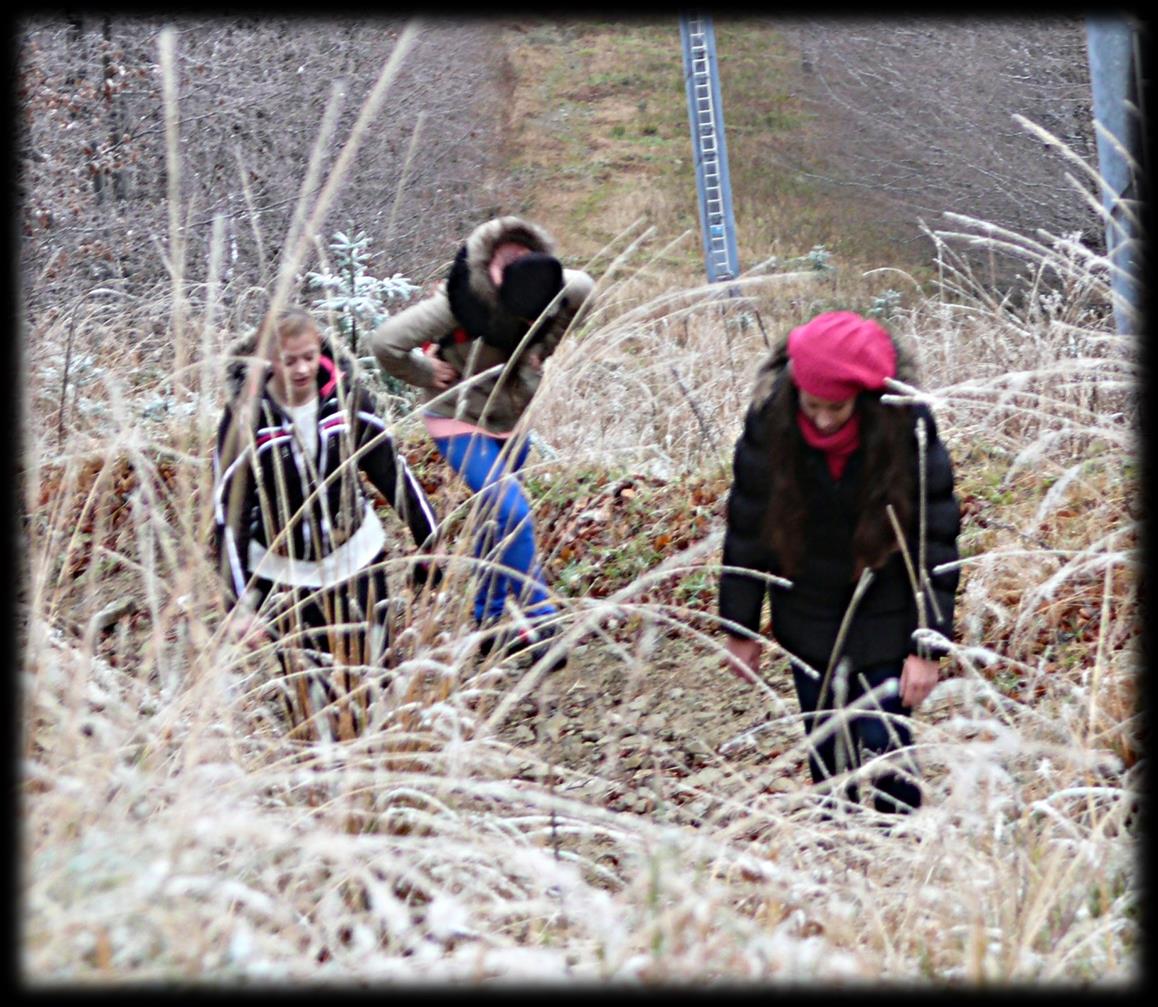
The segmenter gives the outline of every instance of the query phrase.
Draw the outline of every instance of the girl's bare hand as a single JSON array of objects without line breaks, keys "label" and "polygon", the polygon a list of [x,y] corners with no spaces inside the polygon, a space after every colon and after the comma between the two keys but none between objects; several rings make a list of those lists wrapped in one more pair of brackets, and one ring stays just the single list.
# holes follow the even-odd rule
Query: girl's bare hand
[{"label": "girl's bare hand", "polygon": [[460,379],[461,375],[452,365],[437,357],[431,356],[430,360],[433,371],[433,378],[432,387],[438,390],[445,390],[451,387]]},{"label": "girl's bare hand", "polygon": [[726,641],[728,656],[725,662],[727,669],[738,678],[748,683],[753,683],[758,680],[761,646],[759,641],[728,634]]},{"label": "girl's bare hand", "polygon": [[249,608],[240,605],[230,613],[227,619],[226,629],[231,639],[236,643],[242,644],[250,650],[256,650],[268,642],[270,638],[265,621]]},{"label": "girl's bare hand", "polygon": [[900,696],[905,706],[915,709],[922,703],[938,682],[939,674],[939,662],[910,654],[904,662],[900,679]]}]

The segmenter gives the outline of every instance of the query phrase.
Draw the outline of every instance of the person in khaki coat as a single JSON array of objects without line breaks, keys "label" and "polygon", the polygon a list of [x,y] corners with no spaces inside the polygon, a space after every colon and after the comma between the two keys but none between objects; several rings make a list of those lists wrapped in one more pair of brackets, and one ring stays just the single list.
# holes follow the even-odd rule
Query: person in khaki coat
[{"label": "person in khaki coat", "polygon": [[557,626],[557,612],[538,561],[530,507],[518,475],[528,456],[529,440],[518,423],[540,384],[543,365],[569,328],[582,318],[595,284],[586,272],[564,268],[555,256],[554,242],[543,228],[513,215],[490,219],[473,230],[459,250],[445,282],[431,297],[387,319],[372,335],[372,349],[383,371],[423,390],[423,420],[441,455],[480,497],[483,512],[473,554],[480,560],[474,614],[479,627],[498,629],[509,596],[515,600],[528,618],[521,631],[497,632],[484,640],[484,651],[498,646],[509,652],[533,646],[535,657],[543,653]]}]

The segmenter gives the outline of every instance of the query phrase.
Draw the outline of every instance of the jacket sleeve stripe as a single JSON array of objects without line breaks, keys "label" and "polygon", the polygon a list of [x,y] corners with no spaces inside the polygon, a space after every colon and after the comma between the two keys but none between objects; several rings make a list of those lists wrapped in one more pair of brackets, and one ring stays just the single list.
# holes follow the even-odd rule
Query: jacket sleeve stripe
[{"label": "jacket sleeve stripe", "polygon": [[223,500],[228,486],[236,469],[248,460],[245,453],[243,453],[234,460],[217,481],[214,497],[215,520],[221,525],[225,525],[225,518]]},{"label": "jacket sleeve stripe", "polygon": [[426,538],[432,535],[437,531],[438,523],[425,492],[420,484],[414,476],[405,459],[400,454],[397,458],[397,463],[400,467],[402,475],[407,484],[407,498],[417,503],[427,527]]},{"label": "jacket sleeve stripe", "polygon": [[238,599],[242,598],[246,587],[247,579],[243,571],[232,530],[226,527],[224,533],[226,550],[234,583],[234,593]]}]

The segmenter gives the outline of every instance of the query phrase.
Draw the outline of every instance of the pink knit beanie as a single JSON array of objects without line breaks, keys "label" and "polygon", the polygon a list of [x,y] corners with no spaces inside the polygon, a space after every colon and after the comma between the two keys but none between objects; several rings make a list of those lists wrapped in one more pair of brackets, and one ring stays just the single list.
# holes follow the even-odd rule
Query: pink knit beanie
[{"label": "pink knit beanie", "polygon": [[790,332],[787,345],[793,379],[798,388],[819,398],[834,401],[842,401],[852,397],[862,390],[884,389],[886,379],[895,376],[896,351],[889,333],[875,322],[850,311],[837,311],[821,314]]}]

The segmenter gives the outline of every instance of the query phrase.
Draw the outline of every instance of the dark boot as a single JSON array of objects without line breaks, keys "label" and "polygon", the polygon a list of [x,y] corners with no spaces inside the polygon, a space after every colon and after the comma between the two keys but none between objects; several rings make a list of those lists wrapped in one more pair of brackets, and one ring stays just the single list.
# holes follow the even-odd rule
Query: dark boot
[{"label": "dark boot", "polygon": [[[559,632],[558,626],[545,619],[532,621],[529,625],[501,627],[495,622],[481,624],[479,628],[488,632],[479,646],[480,655],[485,658],[494,653],[499,654],[501,659],[530,651],[531,663],[537,662],[546,656]],[[556,657],[547,670],[548,674],[561,670],[567,663],[567,655],[563,653]]]}]

